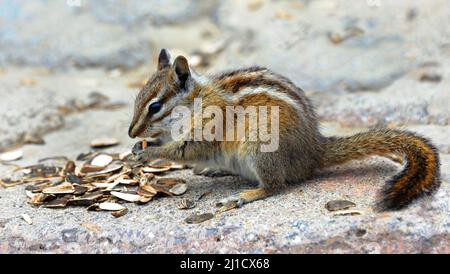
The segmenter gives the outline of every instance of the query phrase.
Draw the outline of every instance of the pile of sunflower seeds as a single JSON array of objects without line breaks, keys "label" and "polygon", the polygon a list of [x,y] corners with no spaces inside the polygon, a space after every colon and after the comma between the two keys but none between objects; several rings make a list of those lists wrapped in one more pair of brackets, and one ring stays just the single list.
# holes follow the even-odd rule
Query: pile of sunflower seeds
[{"label": "pile of sunflower seeds", "polygon": [[[157,159],[145,165],[134,160],[134,155],[130,152],[119,154],[106,153],[97,151],[78,155],[75,161],[71,160],[64,156],[41,159],[36,165],[18,168],[9,179],[0,179],[0,184],[5,187],[28,183],[25,189],[28,201],[31,205],[48,208],[64,208],[70,206],[82,206],[95,211],[110,211],[114,217],[120,217],[127,213],[126,203],[144,204],[159,196],[178,196],[186,193],[187,185],[183,179],[164,177],[168,172],[186,168],[182,165],[161,159]],[[192,208],[193,204],[184,202],[177,205],[180,209]]]}]

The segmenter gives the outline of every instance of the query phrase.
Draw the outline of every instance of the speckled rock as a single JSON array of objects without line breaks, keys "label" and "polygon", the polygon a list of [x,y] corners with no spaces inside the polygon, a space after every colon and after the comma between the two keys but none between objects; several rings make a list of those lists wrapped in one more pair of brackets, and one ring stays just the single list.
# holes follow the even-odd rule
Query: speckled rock
[{"label": "speckled rock", "polygon": [[[0,107],[2,111],[0,114],[0,148],[4,148],[13,144],[21,139],[26,133],[31,132],[42,134],[50,130],[55,130],[63,125],[63,117],[56,109],[57,104],[54,99],[55,95],[55,91],[49,91],[48,93],[36,92],[36,89],[28,87],[22,87],[15,85],[10,86],[6,85],[0,85]],[[34,104],[23,104],[29,100]]]},{"label": "speckled rock", "polygon": [[152,35],[154,29],[150,24],[180,24],[185,21],[194,19],[209,11],[210,8],[215,6],[213,1],[200,2],[196,1],[156,1],[130,1],[122,2],[105,0],[101,1],[86,1],[82,0],[66,1],[36,1],[30,2],[1,0],[0,25],[0,63],[8,63],[57,67],[75,66],[79,67],[98,66],[111,68],[118,67],[130,68],[146,62],[151,63],[152,45],[153,41],[159,38]]},{"label": "speckled rock", "polygon": [[325,94],[312,96],[313,100],[318,108],[318,113],[322,119],[331,120],[336,120],[348,126],[352,126],[397,125],[420,124],[431,124],[448,125],[450,116],[448,110],[448,91],[450,88],[450,63],[442,63],[440,69],[441,73],[444,77],[442,81],[438,83],[422,82],[418,80],[420,73],[423,69],[412,70],[389,86],[377,93],[371,92],[359,92],[344,94]]},{"label": "speckled rock", "polygon": [[[449,234],[449,184],[446,180],[438,192],[432,199],[421,201],[402,211],[378,214],[371,211],[374,200],[384,181],[398,169],[390,162],[377,157],[367,161],[354,163],[326,171],[315,179],[292,187],[287,191],[276,196],[249,204],[239,209],[228,211],[200,224],[186,224],[183,220],[193,212],[210,212],[217,200],[249,185],[233,177],[216,178],[212,179],[193,175],[190,171],[179,171],[177,176],[184,177],[189,183],[189,189],[185,196],[193,198],[206,189],[212,190],[212,194],[206,197],[192,210],[180,210],[176,208],[176,198],[163,198],[155,200],[144,206],[128,205],[130,212],[117,220],[106,212],[94,212],[81,208],[54,209],[34,208],[26,204],[23,186],[0,191],[0,206],[5,209],[0,213],[2,232],[0,236],[0,253],[44,252],[65,253],[206,253],[324,253],[448,253],[450,241]],[[351,199],[364,214],[357,216],[334,216],[323,207],[327,201],[340,198]],[[33,220],[33,225],[26,224],[20,217],[20,213],[27,213]]]},{"label": "speckled rock", "polygon": [[[419,201],[403,211],[383,213],[375,213],[372,208],[385,181],[399,170],[400,166],[384,158],[374,157],[321,171],[315,178],[292,186],[280,194],[217,215],[212,219],[199,224],[186,224],[184,220],[193,213],[214,212],[216,201],[252,185],[237,177],[211,177],[196,176],[189,170],[176,171],[174,175],[187,181],[188,191],[180,197],[162,197],[142,206],[128,205],[130,212],[120,218],[115,218],[107,212],[96,212],[77,207],[61,209],[35,208],[27,204],[23,185],[0,190],[0,226],[2,230],[0,237],[0,253],[7,253],[236,253],[405,253],[448,253],[450,244],[449,234],[450,220],[448,213],[450,209],[450,156],[441,153],[443,185],[433,197]],[[131,95],[126,108],[115,110],[95,110],[77,113],[65,117],[65,123],[69,126],[44,136],[45,142],[43,146],[27,145],[23,146],[24,158],[14,163],[21,165],[33,164],[42,157],[64,155],[73,158],[80,153],[90,150],[90,140],[105,135],[119,139],[121,145],[106,150],[120,152],[130,148],[135,142],[127,137],[125,117],[131,113],[132,99]],[[327,202],[339,199],[351,200],[363,214],[356,216],[335,216],[324,207]],[[100,90],[108,89],[113,98],[122,96],[128,89],[121,89],[119,81],[105,81],[96,88]],[[206,191],[212,192],[197,202],[195,209],[179,210],[176,205],[183,198],[194,199]],[[7,174],[13,167],[0,165],[0,176]],[[103,122],[112,119],[123,119],[124,126]],[[30,226],[22,219],[21,214],[28,214],[34,221]],[[335,128],[333,134],[350,132],[354,129],[341,129]],[[85,72],[78,75],[83,79],[93,75]]]},{"label": "speckled rock", "polygon": [[[422,6],[419,1],[398,2],[379,1],[379,5],[370,4],[366,1],[293,1],[266,2],[255,10],[246,1],[225,1],[218,11],[219,25],[234,31],[234,42],[226,50],[214,67],[249,65],[257,64],[267,66],[293,79],[295,83],[307,90],[321,91],[332,90],[377,90],[387,86],[417,64],[428,61],[435,61],[448,45],[448,29],[444,28],[443,22],[449,22],[449,12],[444,1],[434,1]],[[330,33],[344,37],[342,42],[334,42],[329,39]],[[412,10],[418,15],[412,18],[407,16]],[[242,25],[242,18],[246,19]]]},{"label": "speckled rock", "polygon": [[[130,91],[123,79],[110,77],[105,71],[98,70],[94,73],[77,71],[61,73],[55,73],[40,69],[21,69],[11,67],[0,72],[0,110],[0,150],[22,142],[26,133],[41,136],[54,130],[74,126],[65,124],[65,118],[68,114],[58,108],[63,107],[69,107],[85,105],[96,100],[93,95],[104,94],[106,102],[116,103],[131,102],[134,97],[127,95]],[[97,91],[101,85],[102,92]]]}]

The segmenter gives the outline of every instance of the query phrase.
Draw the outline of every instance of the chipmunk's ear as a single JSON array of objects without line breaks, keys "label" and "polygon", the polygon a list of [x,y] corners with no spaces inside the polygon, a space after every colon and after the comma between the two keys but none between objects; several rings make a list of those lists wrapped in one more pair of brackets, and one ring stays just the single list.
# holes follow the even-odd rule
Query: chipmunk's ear
[{"label": "chipmunk's ear", "polygon": [[170,66],[170,57],[169,53],[166,49],[162,49],[160,52],[158,60],[158,70],[160,70],[164,68],[166,68]]},{"label": "chipmunk's ear", "polygon": [[173,66],[178,81],[181,88],[185,88],[187,82],[191,75],[187,59],[183,56],[178,56],[175,60]]}]

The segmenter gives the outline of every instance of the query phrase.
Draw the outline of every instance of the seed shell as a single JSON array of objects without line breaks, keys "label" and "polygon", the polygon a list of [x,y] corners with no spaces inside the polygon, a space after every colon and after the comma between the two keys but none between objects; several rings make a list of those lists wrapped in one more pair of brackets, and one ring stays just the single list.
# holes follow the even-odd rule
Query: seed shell
[{"label": "seed shell", "polygon": [[129,210],[127,208],[123,208],[123,209],[116,211],[111,212],[111,215],[117,218],[122,216],[128,213]]},{"label": "seed shell", "polygon": [[103,202],[98,205],[99,209],[109,211],[115,211],[124,209],[125,207],[117,203],[109,202]]},{"label": "seed shell", "polygon": [[350,201],[346,200],[333,200],[326,203],[325,208],[330,211],[345,210],[356,206],[356,204]]},{"label": "seed shell", "polygon": [[64,182],[64,183],[52,187],[48,187],[42,190],[42,193],[49,194],[67,194],[74,193],[75,191],[75,189],[72,184],[68,182]]},{"label": "seed shell", "polygon": [[105,137],[101,137],[103,138],[99,138],[92,140],[90,146],[93,148],[102,148],[114,146],[120,143],[119,142],[117,139],[113,138]]},{"label": "seed shell", "polygon": [[110,194],[120,199],[130,202],[136,202],[140,200],[142,196],[136,194],[124,193],[115,191],[111,191]]},{"label": "seed shell", "polygon": [[0,160],[3,161],[7,162],[10,161],[14,161],[19,159],[23,157],[23,152],[21,149],[18,149],[11,151],[0,154]]},{"label": "seed shell", "polygon": [[207,213],[199,214],[196,213],[189,216],[185,219],[185,222],[189,224],[196,224],[201,223],[208,220],[213,218],[214,216],[215,215],[211,213]]}]

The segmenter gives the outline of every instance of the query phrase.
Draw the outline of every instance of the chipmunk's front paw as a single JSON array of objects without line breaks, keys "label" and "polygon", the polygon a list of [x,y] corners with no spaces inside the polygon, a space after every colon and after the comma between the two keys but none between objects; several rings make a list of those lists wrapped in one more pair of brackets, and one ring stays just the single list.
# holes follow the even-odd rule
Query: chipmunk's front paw
[{"label": "chipmunk's front paw", "polygon": [[133,146],[132,150],[132,154],[134,155],[138,155],[140,152],[144,151],[143,145],[143,141],[139,141]]},{"label": "chipmunk's front paw", "polygon": [[132,154],[135,155],[135,160],[143,162],[148,161],[156,157],[157,150],[160,144],[158,142],[152,141],[139,141],[133,146],[132,150]]},{"label": "chipmunk's front paw", "polygon": [[133,146],[132,150],[132,154],[133,154],[136,161],[143,162],[147,161],[151,158],[150,151],[149,147],[144,147],[143,142],[144,141],[139,141]]},{"label": "chipmunk's front paw", "polygon": [[144,162],[148,161],[152,158],[151,153],[149,148],[136,152],[135,157],[136,161],[140,162]]}]

